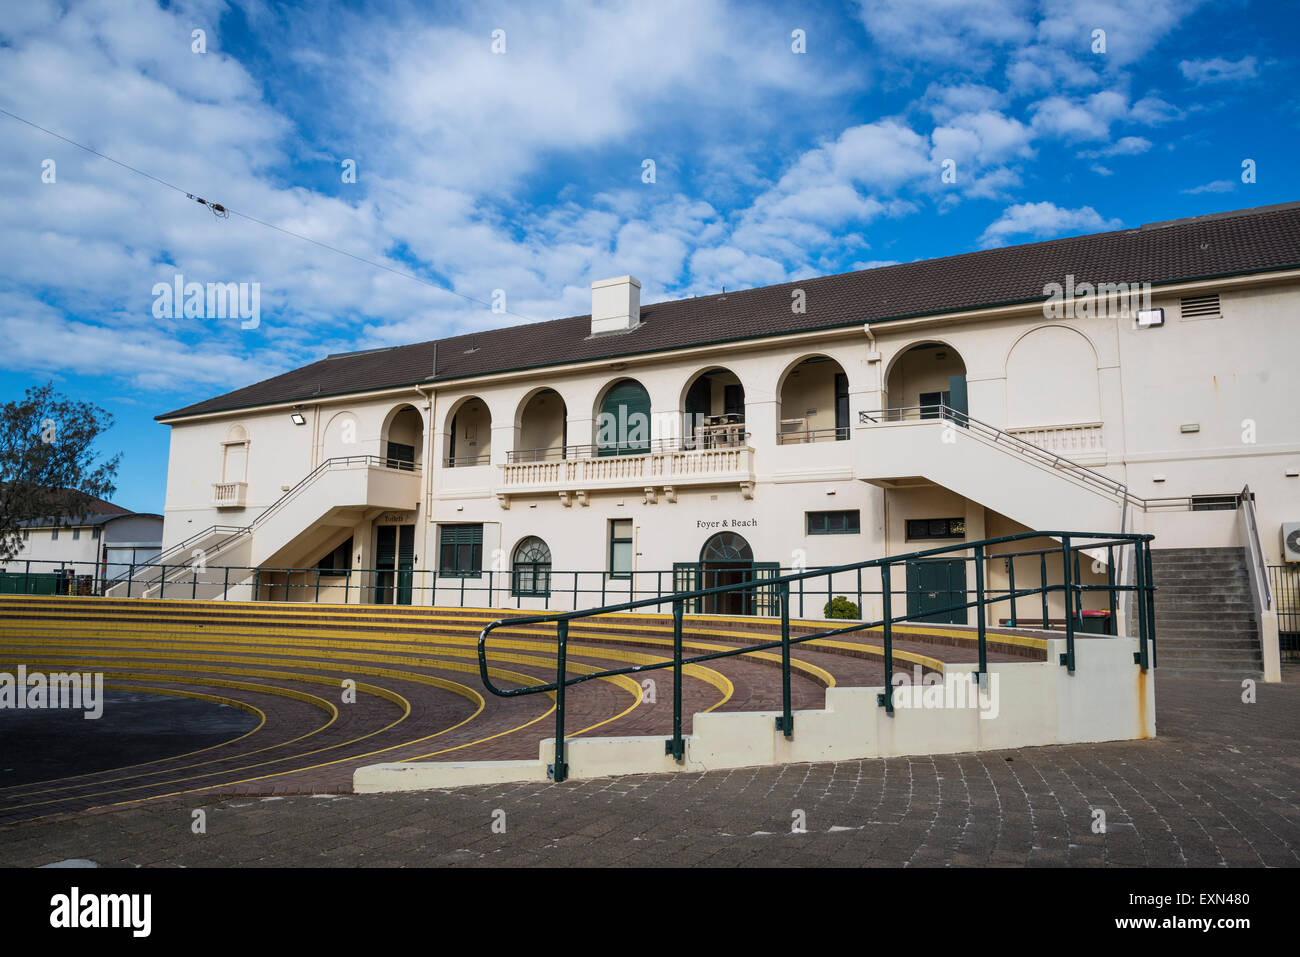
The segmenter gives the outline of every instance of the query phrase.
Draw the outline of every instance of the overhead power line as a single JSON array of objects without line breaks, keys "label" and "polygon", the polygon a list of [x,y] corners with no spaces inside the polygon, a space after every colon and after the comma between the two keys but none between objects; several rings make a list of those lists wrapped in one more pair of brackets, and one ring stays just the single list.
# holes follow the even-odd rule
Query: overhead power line
[{"label": "overhead power line", "polygon": [[[55,138],[186,196],[207,207],[219,218],[227,218],[232,215],[332,252],[419,283],[434,289],[495,310],[495,304],[481,300],[388,265],[347,251],[231,208],[223,204],[211,202],[179,186],[40,125],[0,107],[0,113]],[[531,317],[506,309],[501,311],[528,321],[538,321]]]}]

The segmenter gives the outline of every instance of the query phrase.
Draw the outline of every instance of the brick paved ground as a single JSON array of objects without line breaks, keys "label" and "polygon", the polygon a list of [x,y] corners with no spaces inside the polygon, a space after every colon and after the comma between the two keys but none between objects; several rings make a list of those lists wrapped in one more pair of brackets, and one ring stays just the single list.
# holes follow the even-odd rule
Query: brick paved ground
[{"label": "brick paved ground", "polygon": [[[890,759],[532,785],[491,786],[422,794],[227,799],[201,804],[171,801],[0,827],[0,865],[27,866],[83,857],[105,866],[610,865],[942,865],[1296,866],[1300,861],[1300,673],[1290,669],[1282,686],[1259,685],[1259,703],[1243,704],[1235,683],[1157,678],[1159,738],[1152,741],[1052,747],[951,756]],[[191,810],[199,806],[207,811],[207,834],[191,834]],[[1105,811],[1106,833],[1092,831],[1096,810]],[[504,812],[505,834],[492,831],[495,811]],[[797,811],[807,820],[805,833],[791,833]]]}]

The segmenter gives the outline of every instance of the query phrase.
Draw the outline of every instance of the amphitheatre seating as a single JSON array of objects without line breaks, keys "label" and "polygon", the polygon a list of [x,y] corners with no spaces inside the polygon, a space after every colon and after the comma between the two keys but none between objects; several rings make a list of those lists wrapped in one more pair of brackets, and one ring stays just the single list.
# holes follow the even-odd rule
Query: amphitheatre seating
[{"label": "amphitheatre seating", "polygon": [[[354,769],[379,762],[536,760],[540,741],[554,734],[553,693],[498,699],[481,688],[476,653],[479,631],[491,621],[519,614],[508,610],[25,596],[0,596],[0,670],[102,671],[107,687],[199,697],[245,708],[260,718],[255,731],[202,751],[134,766],[0,789],[0,822],[179,794],[254,795],[351,791]],[[567,689],[567,739],[588,735],[668,735],[672,727],[672,669],[666,668],[587,681]],[[683,674],[684,732],[697,712],[774,710],[781,704],[780,655],[768,650],[686,666]],[[569,675],[669,661],[672,649],[672,616],[637,612],[577,620],[569,632]],[[883,653],[878,632],[865,631],[793,646],[792,700],[795,708],[821,708],[827,687],[883,685]],[[492,633],[488,657],[493,680],[504,688],[555,680],[554,625],[504,627]],[[894,669],[937,673],[976,661],[974,629],[951,625],[895,625]],[[774,640],[780,627],[770,619],[687,615],[683,634],[687,656]],[[1048,634],[1024,630],[988,629],[989,661],[1045,661]],[[826,629],[825,622],[794,621],[792,636]],[[355,682],[354,702],[345,700],[345,682]]]}]

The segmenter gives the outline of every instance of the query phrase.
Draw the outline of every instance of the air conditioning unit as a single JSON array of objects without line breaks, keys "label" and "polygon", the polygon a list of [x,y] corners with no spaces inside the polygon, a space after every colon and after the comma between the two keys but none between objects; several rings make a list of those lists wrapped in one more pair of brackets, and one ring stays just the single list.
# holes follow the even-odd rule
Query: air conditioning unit
[{"label": "air conditioning unit", "polygon": [[1295,563],[1300,563],[1300,522],[1294,523],[1283,523],[1281,527],[1282,548],[1283,558],[1286,562]]}]

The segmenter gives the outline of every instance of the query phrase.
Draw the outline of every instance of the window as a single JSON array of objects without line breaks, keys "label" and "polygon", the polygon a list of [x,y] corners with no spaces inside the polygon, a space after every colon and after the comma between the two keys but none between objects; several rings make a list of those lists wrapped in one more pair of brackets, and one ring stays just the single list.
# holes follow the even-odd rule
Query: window
[{"label": "window", "polygon": [[952,538],[961,539],[965,537],[965,518],[941,518],[939,519],[909,519],[906,523],[906,536],[907,540],[920,539],[948,539]]},{"label": "window", "polygon": [[824,511],[807,513],[807,535],[858,534],[860,530],[860,514],[858,510],[847,510],[845,511]]},{"label": "window", "polygon": [[99,526],[94,526],[91,531],[91,536],[93,540],[99,540],[100,536],[101,530]]},{"label": "window", "polygon": [[1237,494],[1229,495],[1204,495],[1191,497],[1191,511],[1224,510],[1234,510],[1240,507],[1242,495]]},{"label": "window", "polygon": [[549,596],[550,590],[551,554],[549,548],[541,538],[529,537],[521,541],[515,550],[512,565],[512,594],[516,596]]},{"label": "window", "polygon": [[28,541],[30,537],[30,530],[25,527],[22,531],[22,538],[24,541]]},{"label": "window", "polygon": [[351,569],[353,540],[350,536],[348,539],[318,561],[316,567],[322,574],[343,575],[348,575]]},{"label": "window", "polygon": [[57,541],[59,537],[59,530],[58,526],[52,527],[52,534],[51,541]]},{"label": "window", "polygon": [[390,468],[413,471],[415,459],[415,447],[411,445],[389,441],[387,445],[386,465]]},{"label": "window", "polygon": [[479,524],[459,524],[440,526],[440,551],[439,574],[444,577],[481,577],[482,569],[482,556],[483,526]]},{"label": "window", "polygon": [[74,541],[78,540],[80,539],[81,527],[74,527],[72,530],[72,537]]},{"label": "window", "polygon": [[612,578],[630,578],[633,567],[633,523],[631,519],[610,520],[609,527],[609,571]]},{"label": "window", "polygon": [[919,402],[922,407],[920,417],[924,419],[940,417],[941,413],[939,406],[951,406],[951,394],[949,390],[940,392],[934,392],[920,393]]}]

